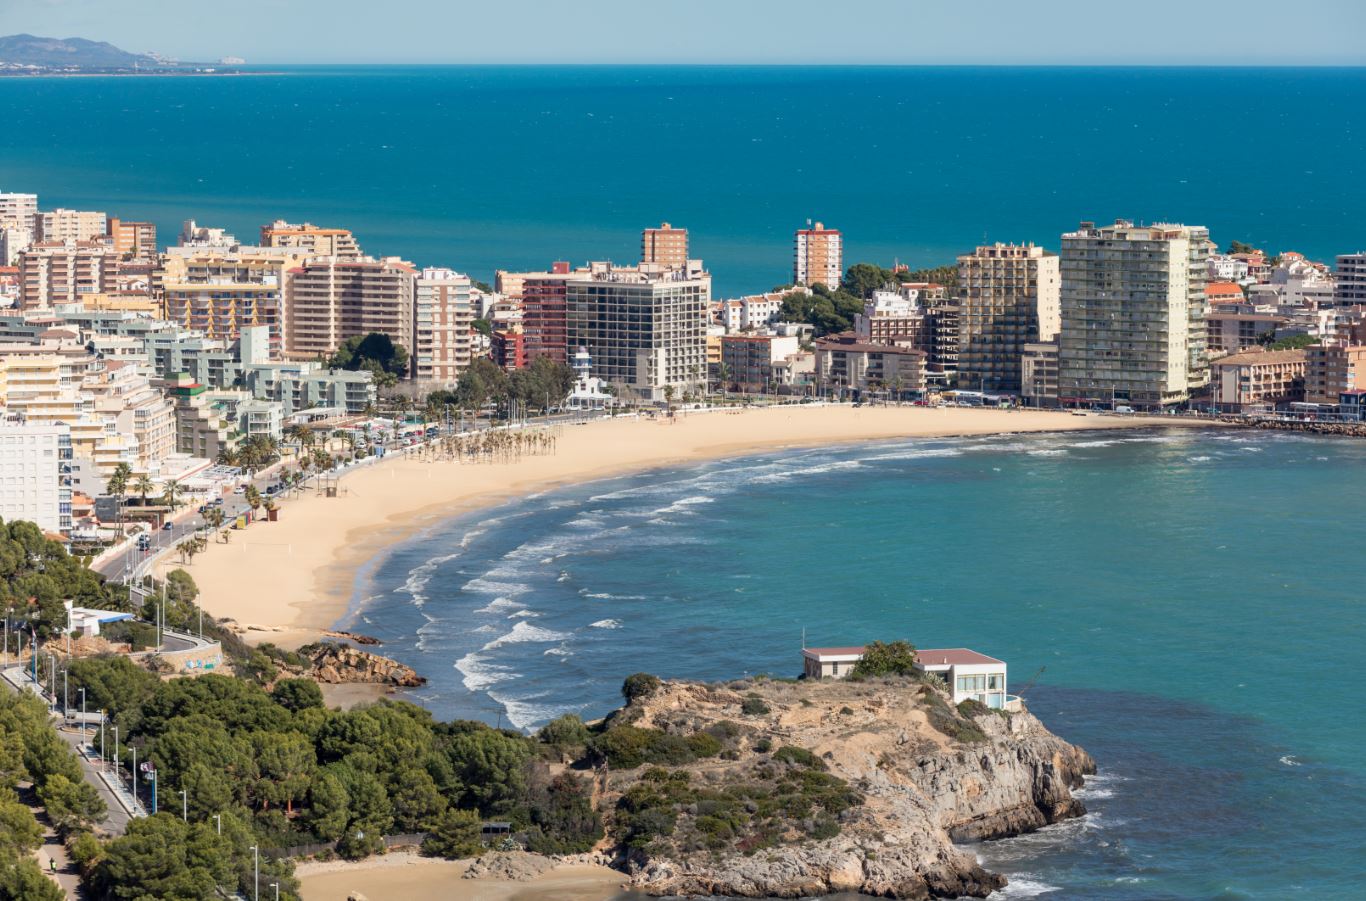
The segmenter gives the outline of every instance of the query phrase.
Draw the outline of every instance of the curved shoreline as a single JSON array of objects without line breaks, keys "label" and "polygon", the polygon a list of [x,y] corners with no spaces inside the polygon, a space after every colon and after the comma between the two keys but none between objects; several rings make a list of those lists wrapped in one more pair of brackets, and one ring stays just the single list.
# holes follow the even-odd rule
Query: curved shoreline
[{"label": "curved shoreline", "polygon": [[201,589],[201,604],[215,617],[229,617],[248,628],[247,639],[294,647],[313,640],[350,614],[359,572],[389,549],[428,528],[512,498],[579,483],[735,455],[791,448],[837,445],[888,439],[968,437],[1012,433],[1035,433],[1184,426],[1206,427],[1217,423],[1166,418],[1079,417],[1059,412],[909,407],[785,406],[766,409],[681,415],[675,420],[621,419],[562,427],[554,453],[510,462],[474,463],[393,459],[352,472],[342,480],[342,497],[324,498],[308,495],[282,503],[279,522],[254,524],[225,544],[214,544],[188,568]]}]

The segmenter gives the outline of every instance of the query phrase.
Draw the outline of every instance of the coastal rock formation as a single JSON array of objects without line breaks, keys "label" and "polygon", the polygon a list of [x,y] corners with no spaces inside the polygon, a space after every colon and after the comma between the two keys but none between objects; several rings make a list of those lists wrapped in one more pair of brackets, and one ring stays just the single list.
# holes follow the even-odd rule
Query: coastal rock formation
[{"label": "coastal rock formation", "polygon": [[[778,839],[737,854],[735,848],[698,847],[698,818],[708,800],[683,809],[677,830],[626,850],[618,864],[631,876],[632,886],[654,895],[713,895],[794,898],[848,891],[893,898],[984,897],[1006,883],[953,843],[1013,835],[1086,813],[1071,793],[1095,767],[1087,753],[1052,734],[1027,710],[1007,715],[969,704],[962,712],[949,706],[942,690],[911,678],[862,682],[829,681],[790,683],[758,681],[721,687],[667,681],[645,699],[637,699],[616,715],[633,726],[680,736],[723,730],[732,743],[724,755],[687,764],[686,784],[703,787],[696,797],[714,796],[728,785],[768,778],[770,783],[810,781],[815,773],[842,780],[862,801],[837,813],[837,825],[803,833],[792,827]],[[599,804],[609,810],[637,784],[668,778],[641,768],[601,775]]]},{"label": "coastal rock formation", "polygon": [[471,879],[482,878],[515,881],[528,881],[549,871],[560,863],[555,858],[521,851],[510,852],[489,852],[475,859],[461,877]]},{"label": "coastal rock formation", "polygon": [[385,684],[403,687],[414,687],[424,685],[426,680],[409,667],[391,659],[346,645],[327,642],[303,647],[298,654],[310,663],[303,674],[320,682],[331,684],[348,683],[366,683]]}]

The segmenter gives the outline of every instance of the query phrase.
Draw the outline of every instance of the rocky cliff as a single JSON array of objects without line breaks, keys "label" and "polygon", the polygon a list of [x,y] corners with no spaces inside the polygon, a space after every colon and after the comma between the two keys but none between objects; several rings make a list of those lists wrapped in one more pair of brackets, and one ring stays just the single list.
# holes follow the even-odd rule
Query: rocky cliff
[{"label": "rocky cliff", "polygon": [[402,687],[414,687],[424,685],[426,680],[409,667],[394,660],[347,645],[327,642],[301,647],[298,654],[309,665],[298,673],[326,684],[353,683],[385,684]]},{"label": "rocky cliff", "polygon": [[1095,767],[1087,753],[1052,734],[1028,711],[1006,715],[968,704],[962,711],[950,707],[943,692],[911,678],[862,682],[744,682],[722,686],[667,682],[617,713],[614,722],[695,742],[699,733],[723,737],[725,750],[673,767],[608,768],[597,775],[597,800],[623,850],[619,863],[636,887],[655,895],[713,895],[792,898],[847,891],[892,898],[983,897],[1005,884],[1004,877],[988,872],[954,842],[1013,835],[1086,812],[1071,793]]}]

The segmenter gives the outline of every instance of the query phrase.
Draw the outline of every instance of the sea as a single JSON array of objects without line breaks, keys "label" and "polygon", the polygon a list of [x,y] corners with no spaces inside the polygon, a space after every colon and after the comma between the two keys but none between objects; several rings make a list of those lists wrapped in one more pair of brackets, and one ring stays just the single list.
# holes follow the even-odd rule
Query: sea
[{"label": "sea", "polygon": [[42,206],[93,209],[157,224],[162,243],[172,243],[184,219],[227,228],[248,243],[275,217],[352,228],[367,252],[458,269],[487,282],[496,269],[545,268],[552,260],[635,262],[642,228],[666,221],[689,230],[692,252],[712,270],[717,297],[763,291],[790,281],[793,232],[811,220],[845,232],[846,261],[942,265],[984,241],[1031,241],[1056,249],[1060,234],[1087,220],[1182,221],[1207,225],[1221,246],[1234,239],[1325,260],[1366,246],[1366,69],[1174,68],[620,67],[290,67],[255,76],[0,78],[0,190],[38,193]]},{"label": "sea", "polygon": [[[1030,835],[974,846],[983,863],[1012,880],[999,898],[1196,899],[1360,898],[1366,839],[1366,730],[1358,681],[1366,662],[1366,557],[1362,552],[1366,442],[1285,433],[1159,430],[883,442],[749,455],[566,487],[440,523],[374,560],[358,575],[352,613],[342,625],[382,638],[385,653],[417,668],[431,682],[407,695],[443,718],[472,718],[528,731],[565,712],[597,718],[617,705],[623,677],[642,669],[666,677],[723,680],[754,674],[797,675],[802,645],[841,645],[903,638],[921,646],[967,646],[1008,661],[1011,687],[1053,731],[1093,753],[1100,770],[1080,792],[1089,815]],[[452,476],[478,480],[477,465]]]}]

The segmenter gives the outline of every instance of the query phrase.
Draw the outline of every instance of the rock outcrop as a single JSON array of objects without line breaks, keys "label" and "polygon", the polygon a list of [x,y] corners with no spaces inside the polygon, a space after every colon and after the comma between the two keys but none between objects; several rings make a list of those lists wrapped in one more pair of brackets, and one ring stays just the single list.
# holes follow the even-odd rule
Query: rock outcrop
[{"label": "rock outcrop", "polygon": [[343,644],[327,642],[301,648],[299,653],[309,664],[302,674],[317,681],[330,684],[349,683],[362,683],[385,684],[402,687],[417,687],[425,684],[426,680],[409,667],[391,659]]},{"label": "rock outcrop", "polygon": [[[690,783],[723,790],[729,780],[749,780],[771,771],[773,780],[801,778],[777,762],[780,747],[807,749],[810,768],[840,779],[861,796],[861,802],[838,813],[838,834],[824,839],[790,831],[784,839],[746,853],[697,847],[695,826],[625,851],[618,864],[630,875],[633,886],[654,895],[712,895],[793,898],[847,891],[892,898],[985,897],[1007,880],[982,868],[973,856],[953,843],[1014,835],[1086,813],[1070,792],[1095,768],[1086,752],[1056,737],[1026,710],[1008,715],[976,708],[961,713],[948,706],[943,692],[913,679],[891,679],[866,682],[741,683],[723,687],[667,682],[646,699],[633,702],[618,715],[636,727],[685,736],[720,727],[739,737],[723,757],[697,761],[686,766]],[[643,767],[600,777],[599,805],[608,810],[642,778]],[[768,712],[745,715],[744,708]]]},{"label": "rock outcrop", "polygon": [[558,865],[559,861],[551,857],[520,851],[510,852],[488,852],[475,859],[461,877],[471,879],[481,878],[515,881],[528,881],[547,872]]}]

